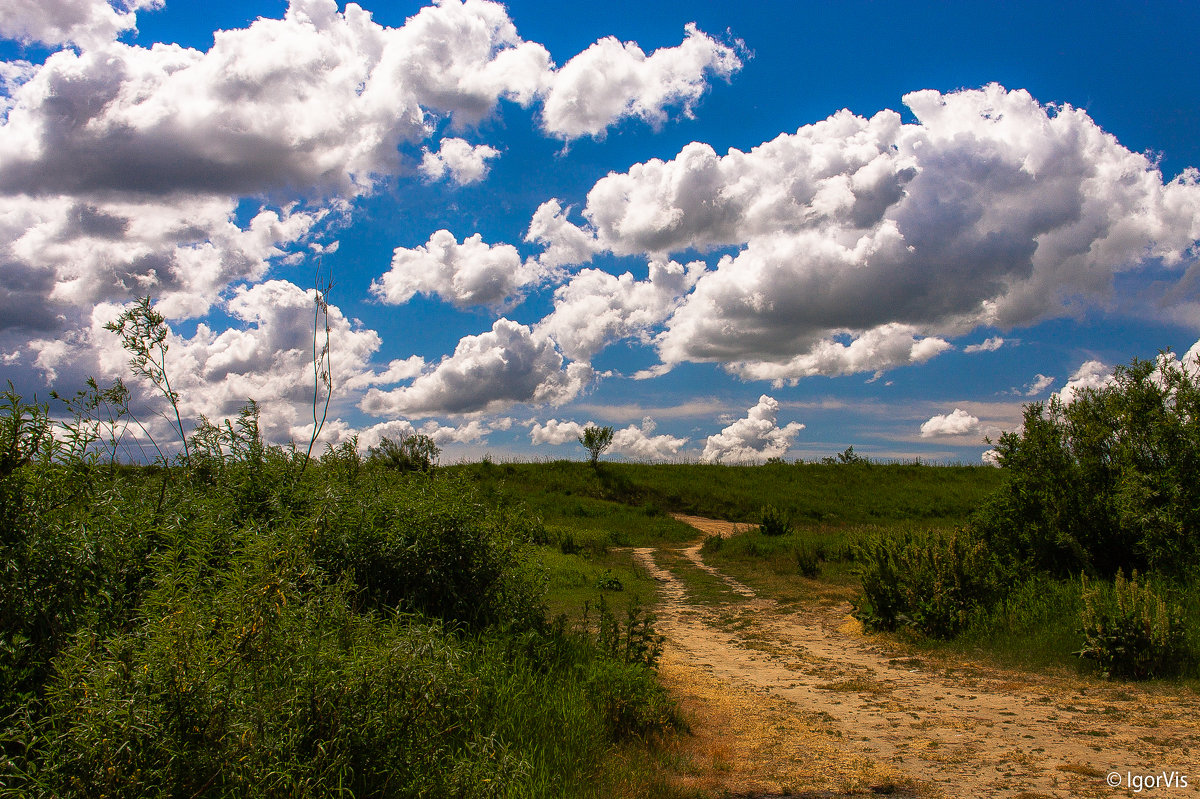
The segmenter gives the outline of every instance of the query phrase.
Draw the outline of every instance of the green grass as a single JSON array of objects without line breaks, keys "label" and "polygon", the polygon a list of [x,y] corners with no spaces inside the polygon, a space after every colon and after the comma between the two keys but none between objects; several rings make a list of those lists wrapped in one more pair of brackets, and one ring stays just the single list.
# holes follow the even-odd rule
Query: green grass
[{"label": "green grass", "polygon": [[[853,548],[862,537],[877,534],[882,528],[877,525],[851,525],[847,526],[814,525],[800,527],[783,536],[767,536],[753,528],[724,540],[708,539],[702,552],[705,561],[755,590],[761,596],[789,605],[807,601],[828,600],[844,600],[855,594],[858,581],[854,571]],[[817,558],[818,573],[811,577],[801,574],[796,551],[806,551]]]},{"label": "green grass", "polygon": [[957,639],[940,645],[944,650],[984,656],[1004,666],[1033,670],[1067,669],[1090,673],[1096,671],[1073,654],[1081,648],[1083,640],[1079,619],[1082,605],[1079,581],[1036,576],[1017,586],[1007,598],[996,607],[977,614],[967,628]]},{"label": "green grass", "polygon": [[672,464],[600,463],[598,470],[575,460],[538,463],[476,463],[446,467],[450,472],[461,474],[499,501],[522,502],[545,519],[547,525],[571,523],[576,529],[612,529],[615,524],[632,544],[688,539],[693,534],[660,520],[663,512],[675,512],[756,524],[763,505],[772,505],[789,515],[794,523],[881,524],[908,520],[939,526],[962,523],[999,484],[999,469],[979,466],[932,466],[905,464],[770,464],[758,466],[732,466],[708,464]]},{"label": "green grass", "polygon": [[[645,605],[653,605],[657,600],[658,584],[634,560],[632,552],[628,550],[611,550],[597,555],[587,551],[576,554],[565,554],[555,547],[546,546],[536,549],[536,556],[547,573],[548,589],[545,599],[548,617],[553,618],[563,614],[575,622],[582,617],[585,603],[595,604],[601,592],[618,615],[623,614],[632,602],[637,601]],[[621,585],[620,590],[613,590],[613,578]]]}]

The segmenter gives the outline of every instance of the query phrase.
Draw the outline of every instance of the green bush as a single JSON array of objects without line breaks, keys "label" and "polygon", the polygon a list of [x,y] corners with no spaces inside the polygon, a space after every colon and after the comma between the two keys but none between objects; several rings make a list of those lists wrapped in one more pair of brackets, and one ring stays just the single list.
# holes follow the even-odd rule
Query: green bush
[{"label": "green bush", "polygon": [[387,437],[382,438],[379,444],[368,449],[367,463],[400,472],[420,471],[429,472],[436,466],[440,451],[432,439],[422,434],[402,434],[394,441]]},{"label": "green bush", "polygon": [[653,629],[654,616],[642,606],[636,597],[630,602],[624,623],[612,613],[602,594],[596,604],[585,606],[584,631],[604,657],[590,662],[583,670],[584,685],[598,708],[610,735],[617,740],[653,735],[681,727],[682,723],[677,707],[653,675],[662,650],[663,638]]},{"label": "green bush", "polygon": [[1128,581],[1119,570],[1110,590],[1088,582],[1086,576],[1081,578],[1083,583],[1083,607],[1081,619],[1085,642],[1079,656],[1097,661],[1107,676],[1135,679],[1176,676],[1186,671],[1193,658],[1188,645],[1180,607],[1168,605],[1152,587],[1134,571]]},{"label": "green bush", "polygon": [[603,591],[609,591],[618,592],[623,591],[623,585],[620,579],[613,573],[611,569],[607,569],[596,579],[596,589]]},{"label": "green bush", "polygon": [[963,527],[952,532],[919,534],[908,532],[890,537],[880,536],[861,545],[856,557],[864,591],[855,610],[855,616],[872,629],[893,630],[904,625],[935,638],[952,638],[967,625],[976,610],[988,607],[1002,596],[1008,581],[999,564],[984,542]]},{"label": "green bush", "polygon": [[766,505],[761,508],[759,526],[759,532],[767,536],[781,536],[792,532],[793,527],[789,516],[772,505]]},{"label": "green bush", "polygon": [[995,445],[1005,483],[975,518],[974,525],[998,554],[1031,568],[1063,576],[1086,571],[1111,576],[1119,570],[1135,568],[1177,573],[1195,564],[1200,553],[1200,370],[1185,367],[1165,354],[1154,362],[1136,361],[1116,369],[1113,382],[1105,387],[1080,390],[1069,405],[1054,398],[1046,405],[1037,402],[1026,407],[1022,433],[1005,433]]},{"label": "green bush", "polygon": [[529,543],[529,532],[517,513],[500,511],[484,504],[462,482],[417,474],[401,482],[376,475],[367,491],[358,490],[328,499],[340,507],[335,519],[326,519],[315,540],[317,563],[329,574],[350,573],[358,590],[358,600],[364,608],[403,608],[478,628],[503,621],[519,625],[531,622],[540,612],[540,598],[545,586],[542,577],[522,554]]}]

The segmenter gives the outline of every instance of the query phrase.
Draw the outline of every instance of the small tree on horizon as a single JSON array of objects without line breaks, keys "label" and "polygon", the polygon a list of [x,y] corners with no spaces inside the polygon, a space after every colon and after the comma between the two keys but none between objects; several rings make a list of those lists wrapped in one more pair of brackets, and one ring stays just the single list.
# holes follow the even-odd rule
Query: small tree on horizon
[{"label": "small tree on horizon", "polygon": [[590,464],[595,468],[598,464],[598,459],[601,454],[612,445],[614,432],[611,426],[598,427],[594,426],[587,426],[578,440],[590,452]]}]

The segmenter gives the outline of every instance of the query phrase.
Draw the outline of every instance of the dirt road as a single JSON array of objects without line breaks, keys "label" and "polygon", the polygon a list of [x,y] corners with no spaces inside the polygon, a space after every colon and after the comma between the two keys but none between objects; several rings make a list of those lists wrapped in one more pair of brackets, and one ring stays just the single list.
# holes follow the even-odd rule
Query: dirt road
[{"label": "dirt road", "polygon": [[[699,542],[677,550],[636,549],[635,558],[662,585],[658,627],[668,638],[663,677],[695,719],[691,753],[696,773],[682,779],[699,789],[745,796],[832,796],[869,793],[938,797],[1192,796],[1200,793],[1200,697],[1183,689],[1111,683],[1068,676],[1032,676],[964,662],[909,657],[879,637],[864,635],[847,605],[806,607],[802,612],[786,611],[703,561]],[[721,580],[738,601],[726,609],[693,601],[680,575],[691,567]],[[732,534],[736,529],[727,523],[681,517],[708,534]]]}]

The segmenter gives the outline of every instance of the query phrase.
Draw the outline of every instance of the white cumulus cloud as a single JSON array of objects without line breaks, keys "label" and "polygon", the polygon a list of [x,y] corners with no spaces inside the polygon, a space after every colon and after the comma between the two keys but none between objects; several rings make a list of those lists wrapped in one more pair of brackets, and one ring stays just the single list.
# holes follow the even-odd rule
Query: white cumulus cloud
[{"label": "white cumulus cloud", "polygon": [[448,176],[454,183],[465,185],[478,182],[485,178],[490,167],[488,162],[500,155],[500,151],[488,145],[472,145],[463,139],[450,137],[442,139],[437,153],[424,148],[420,170],[429,180],[440,180]]},{"label": "white cumulus cloud", "polygon": [[385,392],[375,388],[369,390],[360,405],[361,409],[373,415],[431,416],[495,411],[519,403],[560,405],[576,397],[593,379],[594,373],[590,366],[565,360],[548,337],[537,335],[527,326],[502,318],[495,322],[491,331],[461,339],[454,352],[417,378],[408,386]]},{"label": "white cumulus cloud", "polygon": [[366,371],[354,376],[345,382],[348,389],[358,389],[368,386],[391,385],[413,379],[423,372],[426,364],[422,357],[415,355],[405,359],[394,359],[389,362],[387,367],[381,372]]},{"label": "white cumulus cloud", "polygon": [[600,40],[565,64],[552,78],[543,109],[543,125],[549,133],[563,139],[602,135],[609,127],[624,118],[634,117],[658,126],[666,120],[668,107],[680,106],[686,116],[706,89],[708,72],[728,78],[742,66],[735,48],[718,42],[689,23],[682,45],[661,49],[648,56],[636,44],[609,37]]},{"label": "white cumulus cloud", "polygon": [[[646,416],[639,425],[631,425],[614,431],[610,452],[641,460],[663,460],[676,456],[689,439],[664,434],[653,435],[656,425],[652,418]],[[560,421],[552,418],[543,423],[532,421],[530,425],[530,439],[533,444],[559,445],[577,442],[588,426],[597,426],[591,422],[584,424],[567,420]]]},{"label": "white cumulus cloud", "polygon": [[415,435],[425,435],[440,447],[449,444],[469,444],[485,442],[492,431],[509,429],[512,420],[506,417],[486,421],[474,419],[460,425],[445,425],[431,419],[418,426],[405,419],[391,420],[373,425],[355,433],[358,437],[358,446],[363,452],[369,447],[377,447],[384,437],[395,441]]},{"label": "white cumulus cloud", "polygon": [[640,426],[630,425],[614,432],[612,447],[614,453],[638,459],[651,461],[668,459],[678,455],[680,449],[686,445],[688,439],[663,434],[651,435],[656,428],[654,421],[648,416],[643,418]]},{"label": "white cumulus cloud", "polygon": [[1086,389],[1098,389],[1106,387],[1114,382],[1113,370],[1100,361],[1092,359],[1085,362],[1072,374],[1061,390],[1056,395],[1063,404],[1071,404],[1079,391]]},{"label": "white cumulus cloud", "polygon": [[959,408],[955,408],[952,413],[934,416],[920,426],[920,433],[921,437],[952,436],[963,435],[978,430],[981,422],[978,418]]},{"label": "white cumulus cloud", "polygon": [[[660,258],[692,249],[737,248],[704,274],[655,339],[664,363],[720,362],[744,377],[778,380],[883,369],[923,360],[949,348],[945,340],[983,326],[1015,326],[1066,313],[1076,304],[1110,298],[1115,274],[1140,267],[1157,270],[1165,287],[1180,282],[1200,236],[1200,172],[1189,170],[1167,183],[1149,157],[1125,149],[1079,108],[1041,105],[1027,93],[994,86],[948,93],[918,91],[904,97],[917,122],[904,124],[899,113],[885,109],[868,119],[844,111],[744,152],[734,149],[720,156],[707,143],[689,143],[670,161],[654,159],[603,178],[589,192],[580,225],[567,222],[560,206],[541,214],[532,234],[560,259],[570,252],[586,259],[599,252]],[[859,340],[878,357],[854,357],[848,350]],[[971,352],[1000,345],[989,339]]]},{"label": "white cumulus cloud", "polygon": [[371,293],[387,304],[403,304],[419,293],[439,296],[458,307],[481,306],[502,307],[511,303],[524,288],[545,278],[547,274],[534,262],[524,263],[514,246],[506,244],[490,245],[484,242],[480,233],[467,237],[460,244],[448,230],[439,230],[432,235],[427,244],[412,248],[397,247],[394,251],[390,270],[371,284]]},{"label": "white cumulus cloud", "polygon": [[685,265],[672,262],[650,262],[648,280],[638,282],[628,271],[618,277],[597,269],[583,269],[555,291],[553,312],[537,324],[537,330],[554,338],[566,356],[574,360],[587,360],[614,340],[636,336],[647,341],[651,330],[666,319],[705,270],[701,261]]},{"label": "white cumulus cloud", "polygon": [[587,426],[574,421],[565,420],[561,421],[552,418],[543,423],[533,422],[530,426],[530,437],[533,444],[541,444],[560,445],[571,442],[578,441]]},{"label": "white cumulus cloud", "polygon": [[777,425],[779,402],[770,396],[762,395],[756,405],[748,410],[747,416],[730,424],[720,432],[707,438],[701,458],[705,462],[744,462],[784,456],[796,435],[806,427],[803,423],[791,422],[783,427]]},{"label": "white cumulus cloud", "polygon": [[108,0],[0,0],[0,37],[25,42],[38,42],[49,45],[73,44],[88,48],[100,47],[114,40],[122,33],[136,29],[136,11],[160,8],[164,0],[119,0],[115,3]]},{"label": "white cumulus cloud", "polygon": [[[312,430],[312,402],[315,390],[312,357],[314,292],[281,280],[273,280],[237,290],[222,308],[236,323],[219,333],[202,322],[190,338],[171,334],[167,359],[172,389],[179,393],[181,414],[186,423],[203,415],[218,419],[233,415],[250,398],[260,403],[262,432],[271,440],[282,441],[298,438],[297,430]],[[335,383],[335,399],[339,382],[361,373],[381,342],[375,331],[357,329],[335,305],[330,305],[331,369]],[[98,363],[100,377],[128,376],[128,353],[122,349],[118,337],[102,328],[122,310],[116,305],[98,305],[93,313],[92,326],[85,344],[94,349],[90,359],[72,355],[75,364]],[[146,402],[160,402],[151,386],[143,386]],[[82,383],[82,375],[74,375],[73,383]]]}]

